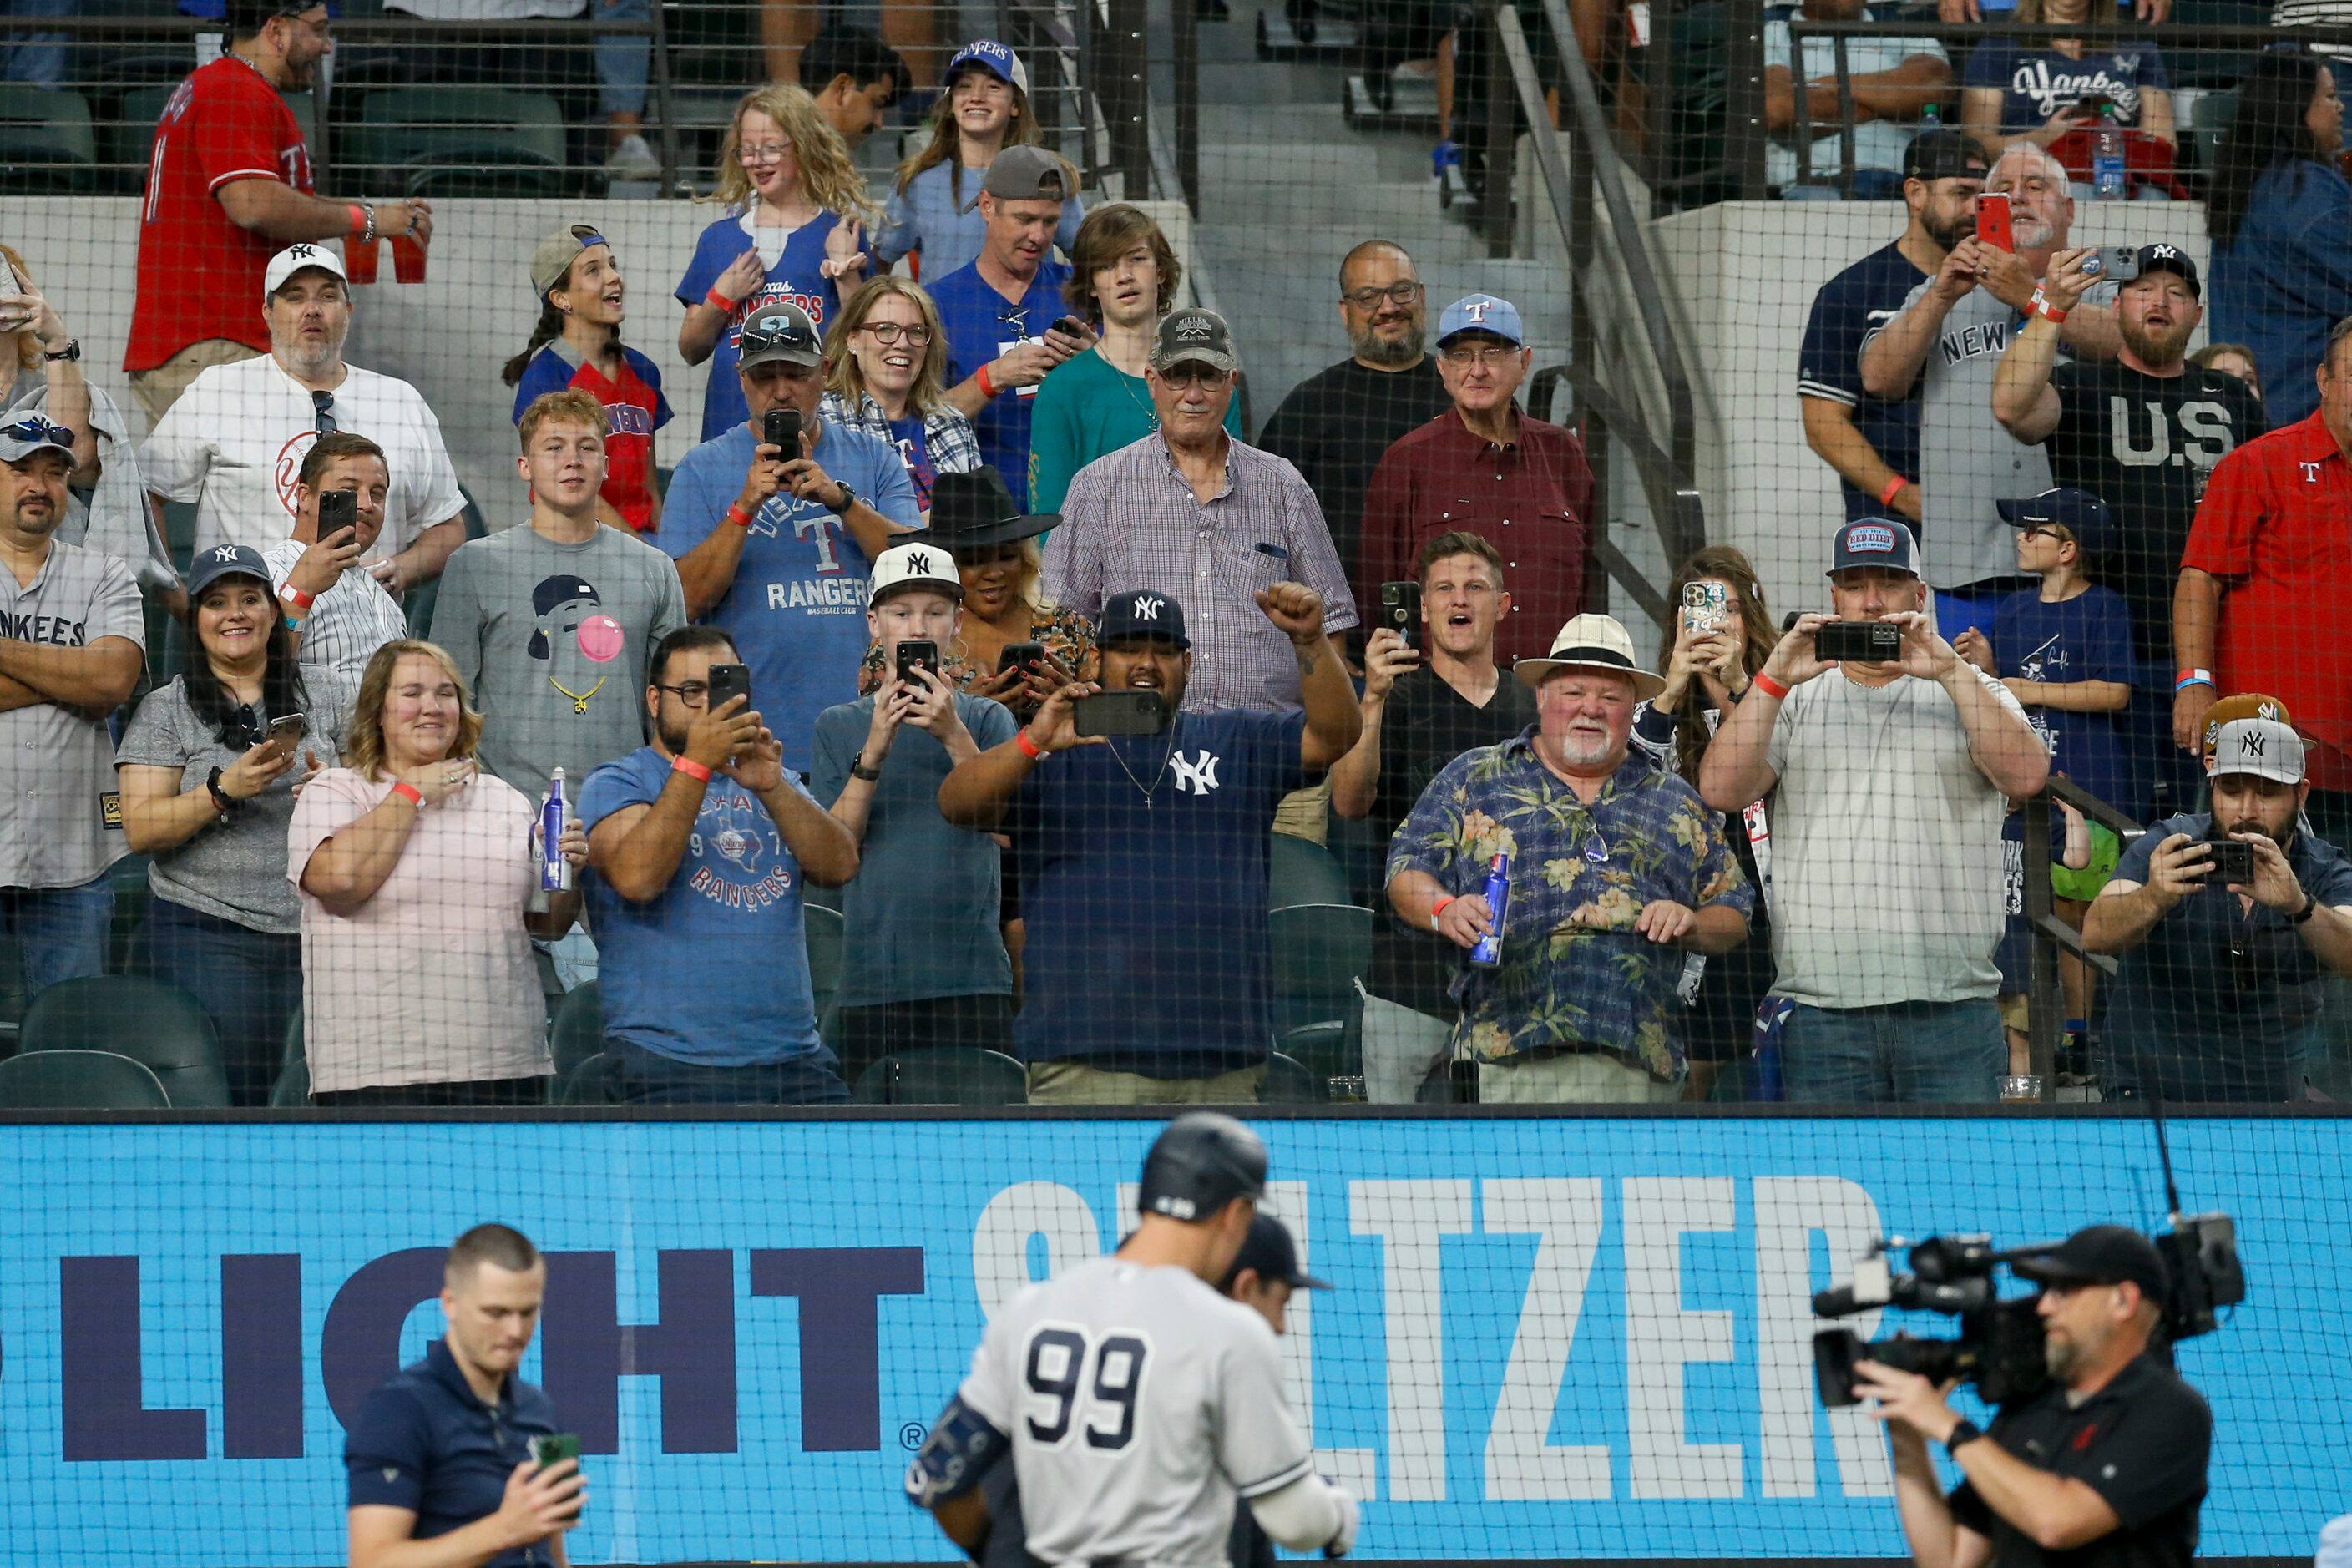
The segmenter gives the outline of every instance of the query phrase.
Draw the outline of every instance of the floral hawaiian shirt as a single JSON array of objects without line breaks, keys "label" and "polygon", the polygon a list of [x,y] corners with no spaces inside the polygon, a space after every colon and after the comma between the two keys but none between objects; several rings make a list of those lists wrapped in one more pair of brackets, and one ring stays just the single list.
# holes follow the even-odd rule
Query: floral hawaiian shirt
[{"label": "floral hawaiian shirt", "polygon": [[1385,876],[1411,869],[1428,873],[1456,897],[1481,891],[1492,855],[1510,855],[1511,888],[1496,967],[1464,966],[1452,989],[1464,1011],[1454,1039],[1456,1058],[1492,1061],[1551,1045],[1596,1048],[1623,1057],[1663,1082],[1678,1081],[1684,1071],[1681,980],[1686,951],[1655,944],[1633,929],[1643,907],[1665,899],[1696,909],[1723,904],[1748,914],[1754,896],[1723,834],[1720,818],[1685,781],[1630,754],[1590,809],[1537,757],[1533,726],[1510,742],[1465,752],[1433,779],[1392,839]]}]

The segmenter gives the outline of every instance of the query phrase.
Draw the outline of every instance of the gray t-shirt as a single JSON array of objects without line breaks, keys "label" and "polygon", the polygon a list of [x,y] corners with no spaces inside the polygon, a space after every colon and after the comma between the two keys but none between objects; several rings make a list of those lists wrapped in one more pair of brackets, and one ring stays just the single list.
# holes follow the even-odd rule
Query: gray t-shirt
[{"label": "gray t-shirt", "polygon": [[[1902,676],[1884,688],[1867,688],[1833,670],[1795,688],[1782,705],[1766,755],[1779,783],[1770,798],[1774,992],[1816,1006],[1843,1008],[1992,998],[2000,985],[1993,953],[2003,925],[2001,827],[2007,803],[1969,756],[1968,738],[1951,698],[1933,681]],[[2024,711],[2000,681],[1965,666],[2021,721]]]},{"label": "gray t-shirt", "polygon": [[[1011,994],[1011,969],[1001,934],[1000,848],[987,834],[950,825],[939,812],[938,791],[951,768],[945,746],[929,732],[906,723],[893,739],[870,805],[858,875],[844,891],[845,950],[856,957],[844,970],[836,999],[844,1005],[862,1005],[961,995]],[[871,726],[875,696],[826,710],[816,719],[812,794],[828,807],[838,799]],[[994,700],[958,694],[957,713],[982,752],[1011,740],[1016,726],[1009,710]]]},{"label": "gray t-shirt", "polygon": [[959,1394],[967,1408],[1009,1436],[1031,1554],[1049,1563],[1129,1559],[1161,1564],[1223,1564],[1236,1500],[1268,1495],[1313,1473],[1312,1455],[1285,1402],[1279,1352],[1271,1328],[1255,1310],[1223,1297],[1187,1269],[1146,1268],[1108,1257],[1079,1263],[1013,1297],[991,1320]]},{"label": "gray t-shirt", "polygon": [[687,621],[682,586],[671,559],[653,546],[605,526],[580,543],[554,543],[526,523],[466,544],[452,554],[439,587],[432,637],[453,656],[474,704],[487,718],[480,752],[484,767],[534,800],[544,795],[551,769],[561,765],[576,786],[595,767],[643,746],[646,673],[651,647]]},{"label": "gray t-shirt", "polygon": [[[1923,578],[1935,589],[1949,591],[1979,582],[2017,577],[2013,532],[1995,510],[1998,500],[2034,497],[2052,487],[2045,448],[2017,442],[1992,415],[1992,387],[2000,357],[2021,326],[2021,317],[1981,286],[1959,300],[1946,316],[1919,374]],[[2084,296],[2084,304],[2112,306],[2118,286],[2104,281]],[[1904,302],[1906,310],[1920,302],[1933,279],[1920,282]],[[2062,346],[2061,362],[2074,357]]]},{"label": "gray t-shirt", "polygon": [[[157,854],[148,874],[153,896],[259,931],[290,935],[299,931],[299,900],[286,874],[288,833],[295,805],[294,784],[310,773],[304,752],[315,755],[321,768],[337,766],[356,687],[328,668],[305,665],[301,670],[306,735],[296,753],[297,765],[229,816],[205,826],[181,845]],[[181,769],[179,794],[204,793],[212,769],[231,767],[247,747],[224,745],[214,730],[198,720],[188,700],[184,676],[151,692],[138,706],[115,756],[115,764]]]},{"label": "gray t-shirt", "polygon": [[[92,719],[54,703],[43,702],[0,713],[0,887],[38,889],[73,888],[90,882],[126,852],[113,770],[113,746],[105,718]],[[13,572],[0,567],[0,637],[28,643],[79,648],[109,636],[126,639],[144,652],[144,626],[140,594],[130,572],[118,557],[53,541],[48,558],[30,586],[21,586]]]}]

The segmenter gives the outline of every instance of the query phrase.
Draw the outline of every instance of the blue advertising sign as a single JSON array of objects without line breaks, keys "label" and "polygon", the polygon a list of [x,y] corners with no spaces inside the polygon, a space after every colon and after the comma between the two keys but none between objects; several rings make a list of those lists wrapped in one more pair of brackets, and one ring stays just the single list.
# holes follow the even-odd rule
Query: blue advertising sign
[{"label": "blue advertising sign", "polygon": [[[0,1134],[0,1564],[299,1568],[344,1561],[342,1426],[370,1389],[437,1335],[440,1253],[460,1230],[492,1218],[524,1229],[551,1258],[543,1330],[526,1366],[583,1441],[593,1500],[571,1544],[574,1561],[953,1560],[957,1553],[899,1494],[906,1459],[963,1372],[989,1310],[1030,1281],[1115,1246],[1129,1224],[1150,1121],[815,1121],[13,1126]],[[1332,1291],[1294,1300],[1286,1381],[1327,1471],[1367,1498],[1360,1552],[1368,1558],[1902,1556],[1883,1437],[1867,1414],[1821,1409],[1811,1381],[1810,1302],[1879,1235],[1990,1231],[2006,1246],[2055,1237],[2093,1220],[2159,1223],[2162,1190],[2147,1127],[2114,1118],[1889,1120],[1370,1118],[1263,1121],[1274,1157],[1273,1202]],[[2214,1405],[2218,1428],[2204,1554],[2302,1556],[2352,1491],[2345,1405],[2352,1119],[2251,1118],[2177,1122],[2174,1148],[2189,1205],[2236,1216],[2251,1299],[2219,1332],[2182,1347],[2181,1367]]]}]

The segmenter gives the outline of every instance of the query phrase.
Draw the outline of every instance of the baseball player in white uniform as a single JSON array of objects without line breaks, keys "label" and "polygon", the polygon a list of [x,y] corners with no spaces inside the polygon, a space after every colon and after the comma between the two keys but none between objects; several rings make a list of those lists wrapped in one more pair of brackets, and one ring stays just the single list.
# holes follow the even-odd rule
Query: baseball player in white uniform
[{"label": "baseball player in white uniform", "polygon": [[1265,1144],[1240,1122],[1211,1112],[1179,1117],[1157,1139],[1144,1164],[1139,1226],[1114,1256],[1079,1265],[1014,1297],[989,1324],[968,1374],[908,1470],[907,1491],[961,1548],[978,1557],[991,1527],[979,1483],[987,1468],[1010,1459],[1015,1469],[1030,1552],[1049,1564],[1223,1565],[1237,1497],[1273,1540],[1290,1549],[1341,1556],[1351,1547],[1359,1521],[1356,1500],[1314,1472],[1309,1448],[1285,1405],[1276,1334],[1263,1315],[1218,1293],[1249,1232],[1268,1169]]}]

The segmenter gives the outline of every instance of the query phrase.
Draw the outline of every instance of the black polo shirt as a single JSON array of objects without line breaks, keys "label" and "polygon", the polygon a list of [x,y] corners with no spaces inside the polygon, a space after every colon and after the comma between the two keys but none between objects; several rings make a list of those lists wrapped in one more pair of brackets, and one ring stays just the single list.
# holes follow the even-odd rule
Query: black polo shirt
[{"label": "black polo shirt", "polygon": [[1957,1521],[1991,1541],[1997,1568],[2044,1563],[2053,1568],[2189,1568],[2199,1539],[2199,1510],[2207,1492],[2207,1470],[2212,1427],[2210,1410],[2202,1397],[2150,1356],[2143,1355],[2081,1405],[2071,1405],[2067,1390],[2053,1384],[2031,1399],[2005,1408],[1990,1429],[1990,1439],[2034,1467],[2082,1481],[2101,1495],[2121,1521],[2118,1529],[2079,1549],[2046,1552],[1994,1513],[1969,1482],[1951,1494],[1951,1509]]},{"label": "black polo shirt", "polygon": [[[435,1340],[424,1360],[403,1370],[370,1394],[346,1434],[350,1506],[383,1505],[409,1510],[416,1515],[414,1539],[442,1536],[498,1511],[512,1470],[530,1457],[529,1441],[558,1433],[553,1405],[542,1390],[510,1374],[497,1405],[484,1404],[467,1382],[444,1341]],[[542,1568],[554,1561],[550,1542],[542,1542],[494,1556],[486,1568]]]}]

